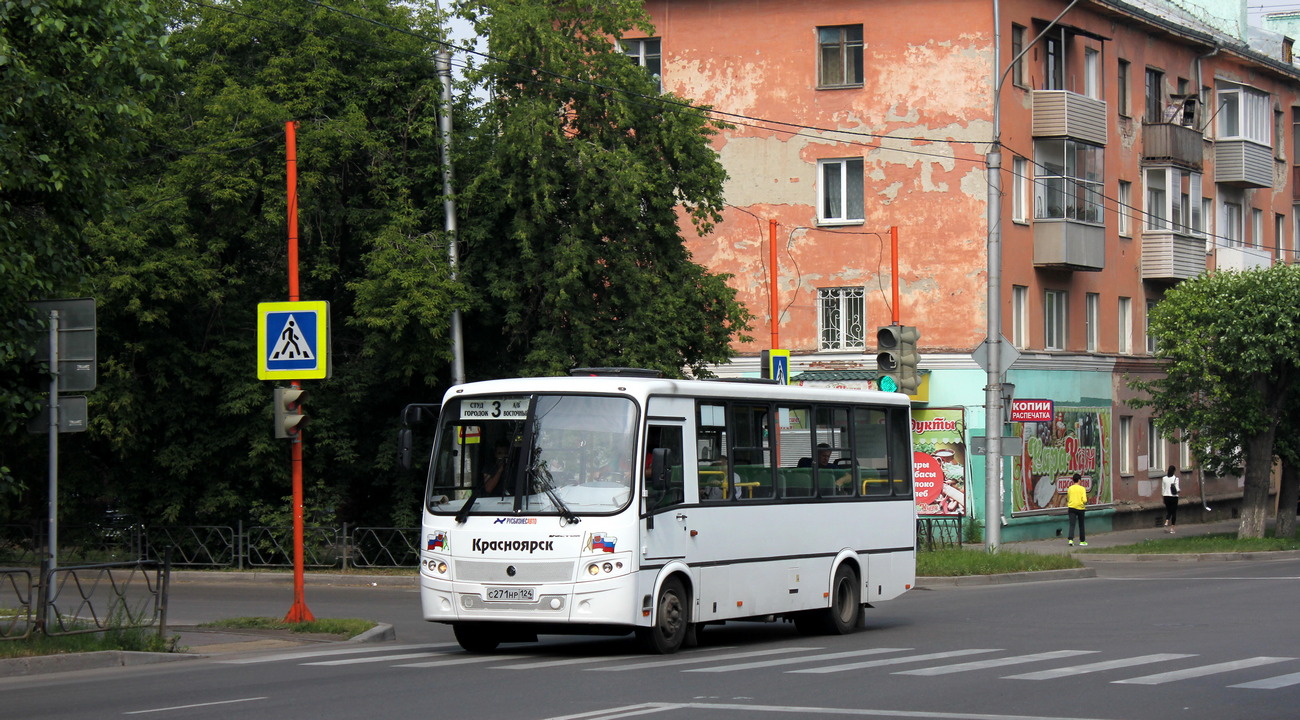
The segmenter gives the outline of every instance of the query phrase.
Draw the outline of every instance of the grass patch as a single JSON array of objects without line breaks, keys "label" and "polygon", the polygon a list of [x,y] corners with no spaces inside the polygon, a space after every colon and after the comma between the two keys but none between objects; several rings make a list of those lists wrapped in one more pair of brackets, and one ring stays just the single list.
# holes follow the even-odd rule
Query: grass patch
[{"label": "grass patch", "polygon": [[1222,533],[1199,536],[1180,537],[1176,534],[1163,538],[1150,539],[1134,544],[1101,548],[1092,548],[1076,551],[1098,554],[1188,554],[1279,551],[1300,549],[1300,541],[1296,537],[1288,538],[1274,537],[1270,529],[1264,538],[1238,538],[1235,533]]},{"label": "grass patch", "polygon": [[266,617],[236,617],[199,625],[203,628],[234,629],[283,630],[300,633],[325,634],[337,635],[350,638],[372,629],[378,624],[373,621],[349,618],[333,619],[317,619],[309,622],[295,623],[286,622],[282,619]]},{"label": "grass patch", "polygon": [[99,632],[50,637],[36,631],[29,639],[0,641],[0,659],[7,659],[48,655],[105,651],[176,652],[177,637],[164,638],[159,636],[156,628],[118,628]]},{"label": "grass patch", "polygon": [[942,577],[984,575],[1078,568],[1083,567],[1082,563],[1066,555],[1026,553],[1010,551],[1000,551],[996,553],[989,553],[982,549],[944,549],[917,553],[916,572],[917,576]]}]

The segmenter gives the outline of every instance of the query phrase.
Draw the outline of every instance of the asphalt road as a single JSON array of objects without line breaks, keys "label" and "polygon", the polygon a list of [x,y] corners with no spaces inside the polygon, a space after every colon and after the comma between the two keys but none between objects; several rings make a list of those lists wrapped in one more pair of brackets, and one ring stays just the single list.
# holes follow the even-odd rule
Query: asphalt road
[{"label": "asphalt road", "polygon": [[[409,587],[307,587],[307,604],[318,617],[366,617],[395,625],[395,642],[370,645],[318,645],[135,667],[0,680],[0,707],[5,717],[78,720],[124,716],[306,720],[329,718],[431,717],[440,720],[651,717],[721,720],[756,717],[813,717],[1159,720],[1283,719],[1300,717],[1300,649],[1294,624],[1300,559],[1222,563],[1109,563],[1097,566],[1098,578],[920,590],[867,611],[865,630],[845,637],[802,637],[788,624],[739,623],[708,630],[704,647],[667,657],[642,656],[629,640],[548,636],[539,644],[503,646],[495,656],[469,656],[455,647],[448,629],[420,621],[417,594]],[[287,586],[177,584],[172,593],[172,622],[234,616],[283,614],[293,598]]]}]

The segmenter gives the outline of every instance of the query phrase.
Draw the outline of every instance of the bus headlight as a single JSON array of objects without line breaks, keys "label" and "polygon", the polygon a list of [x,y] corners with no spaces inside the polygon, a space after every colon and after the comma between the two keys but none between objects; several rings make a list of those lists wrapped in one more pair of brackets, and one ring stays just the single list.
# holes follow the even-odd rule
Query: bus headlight
[{"label": "bus headlight", "polygon": [[448,571],[448,565],[445,560],[431,558],[425,561],[425,567],[429,572],[440,575],[446,575]]},{"label": "bus headlight", "polygon": [[611,574],[617,572],[621,572],[624,568],[624,563],[620,561],[606,561],[602,563],[593,562],[589,564],[586,569],[590,576],[597,576],[603,574]]}]

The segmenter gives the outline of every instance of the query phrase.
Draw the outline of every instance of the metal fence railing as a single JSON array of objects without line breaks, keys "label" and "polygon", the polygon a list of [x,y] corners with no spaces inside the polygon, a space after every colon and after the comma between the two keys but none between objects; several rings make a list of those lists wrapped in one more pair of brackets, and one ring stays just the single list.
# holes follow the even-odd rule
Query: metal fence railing
[{"label": "metal fence railing", "polygon": [[[170,552],[172,567],[209,568],[287,568],[293,566],[293,527],[246,526],[241,522],[231,526],[155,526],[133,525],[122,527],[59,525],[59,562],[86,564],[159,559]],[[419,528],[370,527],[344,525],[340,527],[304,527],[304,566],[315,569],[382,568],[417,567]],[[36,567],[44,556],[45,534],[37,524],[27,525],[0,525],[0,566]]]},{"label": "metal fence railing", "polygon": [[963,542],[963,517],[959,516],[951,517],[922,517],[917,519],[917,546],[918,550],[932,551],[938,549],[961,547]]},{"label": "metal fence railing", "polygon": [[29,568],[0,568],[0,641],[28,639],[39,631],[49,637],[128,629],[156,628],[160,638],[166,635],[167,590],[171,573],[165,557],[162,561],[149,560],[57,567],[51,571],[42,570],[35,573]]}]

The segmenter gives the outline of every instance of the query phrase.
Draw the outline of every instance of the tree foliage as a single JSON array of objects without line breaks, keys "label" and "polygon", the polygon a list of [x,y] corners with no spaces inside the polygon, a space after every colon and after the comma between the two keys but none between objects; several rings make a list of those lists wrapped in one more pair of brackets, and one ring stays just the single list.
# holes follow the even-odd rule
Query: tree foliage
[{"label": "tree foliage", "polygon": [[[461,275],[453,278],[443,214],[437,79],[431,44],[441,18],[409,5],[360,0],[323,5],[292,0],[217,3],[175,3],[140,47],[168,48],[178,65],[171,73],[141,75],[157,85],[147,106],[130,106],[140,134],[132,142],[108,143],[91,166],[125,158],[117,211],[36,211],[24,229],[36,238],[56,220],[85,238],[82,255],[95,260],[69,288],[99,301],[99,387],[90,397],[90,431],[69,439],[60,464],[64,514],[84,516],[107,505],[150,523],[226,524],[239,519],[280,523],[289,493],[289,444],[271,436],[271,387],[256,378],[257,303],[286,298],[285,122],[296,121],[301,299],[331,302],[333,378],[310,383],[304,451],[309,521],[408,525],[416,523],[421,476],[394,469],[395,426],[403,404],[437,399],[446,385],[451,311],[465,310],[466,364],[475,377],[564,371],[576,364],[642,364],[675,374],[726,359],[728,342],[748,319],[722,278],[691,262],[680,238],[679,219],[705,228],[718,217],[724,175],[708,142],[712,126],[702,113],[659,102],[651,79],[608,42],[645,18],[636,3],[491,3],[478,18],[505,58],[484,63],[479,75],[498,91],[486,105],[467,92],[457,92],[455,163],[463,239]],[[8,518],[39,518],[44,493],[30,493],[5,509]],[[22,472],[35,477],[45,467],[34,436],[23,436]],[[107,132],[99,128],[82,139],[91,147]],[[78,189],[103,198],[88,178]],[[68,168],[63,187],[85,174]],[[38,117],[3,117],[34,127]]]},{"label": "tree foliage", "polygon": [[96,483],[76,494],[112,504],[155,522],[225,523],[261,508],[278,508],[289,491],[289,444],[271,437],[271,385],[256,378],[257,303],[287,299],[285,122],[297,121],[300,299],[331,302],[333,379],[308,385],[305,477],[315,488],[308,500],[325,518],[385,524],[414,518],[420,479],[393,471],[392,429],[403,401],[425,395],[445,366],[447,315],[462,295],[449,278],[441,223],[436,114],[439,84],[422,35],[424,19],[403,6],[376,0],[335,3],[332,10],[288,0],[178,6],[171,46],[186,68],[167,77],[164,96],[148,128],[149,148],[135,158],[130,187],[130,212],[92,228],[92,246],[102,265],[88,282],[100,308],[101,383],[91,402],[90,448],[78,461]]},{"label": "tree foliage", "polygon": [[621,365],[649,367],[677,376],[685,369],[704,375],[706,363],[727,361],[730,341],[748,329],[749,315],[722,277],[693,262],[680,237],[683,219],[705,233],[719,217],[725,173],[708,141],[720,126],[678,98],[659,94],[653,78],[622,53],[613,41],[635,28],[652,35],[642,4],[633,0],[556,2],[487,1],[468,4],[462,9],[489,41],[489,59],[470,75],[490,92],[481,129],[470,142],[476,165],[459,205],[465,209],[465,275],[486,297],[472,317],[477,372],[488,375],[561,374],[574,366]]},{"label": "tree foliage", "polygon": [[[1170,289],[1150,314],[1150,330],[1157,340],[1157,357],[1165,361],[1163,378],[1131,383],[1149,395],[1140,403],[1154,408],[1160,430],[1169,440],[1187,432],[1198,463],[1213,474],[1240,474],[1244,468],[1245,485],[1240,537],[1262,537],[1268,513],[1269,480],[1275,454],[1292,463],[1296,458],[1294,407],[1300,375],[1300,307],[1294,299],[1300,296],[1300,267],[1281,264],[1264,269],[1239,272],[1218,272],[1187,280]],[[1288,510],[1294,522],[1294,501]]]},{"label": "tree foliage", "polygon": [[[113,211],[124,159],[139,146],[141,127],[149,120],[163,75],[171,66],[163,34],[166,18],[150,0],[0,0],[0,411],[0,437],[15,434],[41,405],[42,376],[30,361],[40,322],[28,309],[27,302],[74,292],[86,266],[87,255],[81,232],[83,225]],[[6,467],[13,462],[18,443],[0,443],[0,494],[26,484],[21,475],[14,486]]]}]

